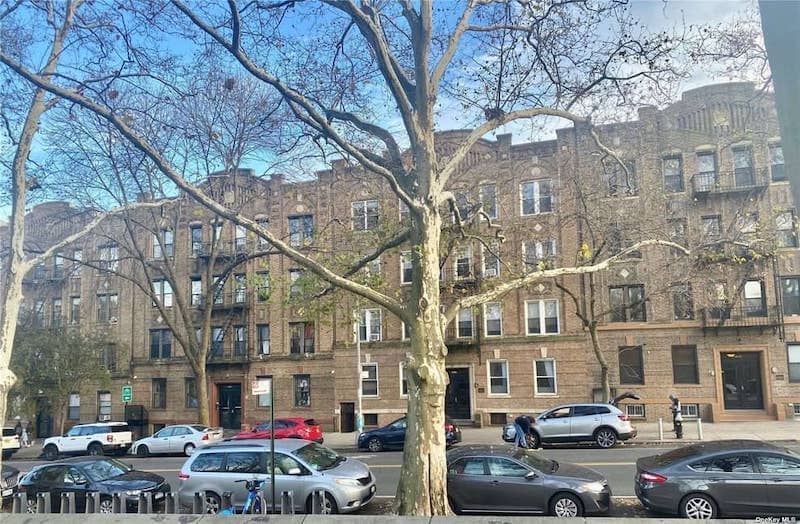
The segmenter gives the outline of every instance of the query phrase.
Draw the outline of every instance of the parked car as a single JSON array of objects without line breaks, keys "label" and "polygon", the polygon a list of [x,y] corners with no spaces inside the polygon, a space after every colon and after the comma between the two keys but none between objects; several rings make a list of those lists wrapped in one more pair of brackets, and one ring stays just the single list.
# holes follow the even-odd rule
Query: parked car
[{"label": "parked car", "polygon": [[43,455],[46,460],[54,460],[61,454],[84,455],[101,455],[110,453],[125,454],[132,445],[132,434],[128,424],[121,422],[100,422],[96,423],[75,425],[62,436],[56,436],[45,439],[43,446]]},{"label": "parked car", "polygon": [[145,437],[134,442],[131,448],[131,452],[141,457],[145,457],[151,454],[177,454],[181,453],[190,456],[196,448],[222,440],[223,432],[221,428],[216,429],[200,425],[188,425],[178,425],[166,426],[149,437]]},{"label": "parked car", "polygon": [[[322,427],[313,419],[298,417],[292,418],[274,418],[275,426],[274,434],[276,439],[289,438],[298,438],[316,442],[320,444],[324,442]],[[259,424],[248,431],[244,431],[239,433],[232,438],[236,439],[268,439],[272,438],[272,429],[269,420]]]},{"label": "parked car", "polygon": [[[531,427],[531,436],[528,441],[536,448],[543,444],[576,442],[595,442],[600,448],[611,448],[619,442],[633,438],[638,434],[626,414],[611,404],[595,403],[597,404],[571,404],[558,406],[544,412],[536,417]],[[502,437],[505,442],[514,442],[516,433],[514,424],[508,424],[503,427]]]},{"label": "parked car", "polygon": [[689,445],[658,455],[638,459],[636,464],[635,493],[644,506],[654,511],[681,515],[686,518],[712,519],[722,517],[800,516],[800,456],[788,450],[762,441],[748,440],[726,440]]},{"label": "parked car", "polygon": [[3,464],[0,470],[0,501],[4,504],[10,500],[18,490],[18,485],[21,475],[19,470],[9,465]]},{"label": "parked car", "polygon": [[610,508],[611,492],[607,480],[598,472],[582,466],[550,460],[533,451],[502,446],[472,445],[453,450],[447,453],[448,475],[448,498],[453,509],[457,514],[470,513],[529,513],[546,514],[562,517],[579,517],[585,515],[606,513]]},{"label": "parked car", "polygon": [[[403,449],[404,445],[407,423],[406,417],[402,417],[380,428],[362,433],[358,439],[358,448],[368,450],[374,452],[379,452],[383,450],[399,449]],[[456,425],[450,420],[446,419],[444,428],[447,447],[451,446],[462,441],[462,436],[461,428]]]},{"label": "parked car", "polygon": [[12,427],[2,427],[2,459],[7,460],[20,449],[20,437],[15,433],[15,429]]},{"label": "parked car", "polygon": [[[343,456],[328,448],[317,443],[299,439],[278,439],[274,441],[275,453],[275,486],[276,494],[286,491],[293,491],[295,511],[310,512],[312,493],[321,489],[325,494],[323,513],[345,513],[354,511],[369,503],[375,495],[376,489],[375,480],[368,467],[360,461]],[[204,493],[206,513],[216,513],[220,510],[221,497],[224,492],[231,492],[233,506],[240,510],[248,495],[244,482],[236,482],[243,480],[267,480],[271,478],[270,440],[229,440],[199,448],[182,466],[178,476],[180,483],[178,491],[180,503],[184,506],[192,505],[195,492]],[[271,503],[271,490],[268,482],[263,494],[269,506]]]},{"label": "parked car", "polygon": [[126,509],[135,511],[138,507],[138,495],[143,492],[152,492],[154,504],[162,504],[166,493],[170,492],[170,486],[161,475],[134,469],[130,466],[116,459],[103,457],[80,457],[36,466],[22,478],[19,489],[27,494],[27,513],[36,513],[36,493],[50,492],[51,511],[57,513],[60,508],[61,493],[68,492],[75,493],[76,512],[85,512],[86,494],[90,492],[99,492],[100,497],[99,513],[111,513],[113,508],[112,498],[114,493],[125,493]]}]

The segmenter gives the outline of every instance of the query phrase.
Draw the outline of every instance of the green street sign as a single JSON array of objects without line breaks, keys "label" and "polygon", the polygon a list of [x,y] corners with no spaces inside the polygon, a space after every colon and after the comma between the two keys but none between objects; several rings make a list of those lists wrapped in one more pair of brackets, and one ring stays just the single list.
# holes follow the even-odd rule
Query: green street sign
[{"label": "green street sign", "polygon": [[127,385],[122,387],[122,401],[125,402],[131,402],[132,400],[132,386]]}]

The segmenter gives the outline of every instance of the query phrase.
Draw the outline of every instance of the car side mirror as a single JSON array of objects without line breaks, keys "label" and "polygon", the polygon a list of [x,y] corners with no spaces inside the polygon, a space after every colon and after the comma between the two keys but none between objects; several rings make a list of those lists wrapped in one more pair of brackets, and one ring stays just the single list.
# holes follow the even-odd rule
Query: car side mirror
[{"label": "car side mirror", "polygon": [[290,468],[287,472],[288,475],[300,475],[302,474],[302,470],[300,468],[294,467],[295,468]]},{"label": "car side mirror", "polygon": [[525,479],[528,480],[532,480],[538,477],[537,473],[533,471],[529,471],[525,476]]}]

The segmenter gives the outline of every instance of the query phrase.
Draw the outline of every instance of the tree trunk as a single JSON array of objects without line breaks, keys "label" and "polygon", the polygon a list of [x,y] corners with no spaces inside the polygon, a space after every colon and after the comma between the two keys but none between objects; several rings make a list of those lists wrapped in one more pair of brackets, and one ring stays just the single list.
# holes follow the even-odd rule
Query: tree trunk
[{"label": "tree trunk", "polygon": [[199,369],[195,371],[196,378],[198,402],[198,421],[200,425],[210,426],[210,401],[211,403],[209,392],[207,371],[205,366],[200,366]]},{"label": "tree trunk", "polygon": [[445,367],[446,347],[444,343],[442,317],[440,313],[439,280],[439,243],[441,219],[436,208],[427,211],[418,221],[412,244],[416,254],[413,265],[415,276],[409,307],[415,313],[412,325],[412,338],[411,355],[407,364],[408,390],[408,404],[407,427],[401,475],[396,494],[398,513],[405,515],[447,515],[450,511],[447,498],[446,479],[446,446],[444,428],[444,406],[443,401],[448,379]]},{"label": "tree trunk", "polygon": [[597,330],[597,325],[596,321],[591,321],[588,327],[592,343],[592,347],[596,358],[600,366],[601,378],[602,402],[607,403],[611,401],[611,395],[609,371],[609,367],[608,362],[601,350]]}]

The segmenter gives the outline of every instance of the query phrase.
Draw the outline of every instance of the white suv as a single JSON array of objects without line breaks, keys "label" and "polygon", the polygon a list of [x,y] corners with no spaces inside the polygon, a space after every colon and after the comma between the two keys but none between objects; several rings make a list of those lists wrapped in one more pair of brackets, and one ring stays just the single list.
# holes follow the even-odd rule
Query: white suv
[{"label": "white suv", "polygon": [[[531,435],[528,440],[530,446],[538,447],[543,443],[593,442],[602,448],[611,448],[619,441],[623,441],[635,437],[637,433],[626,414],[613,405],[599,403],[595,404],[571,404],[558,406],[544,412],[535,418],[531,428]],[[504,427],[502,437],[507,442],[514,442],[516,432],[513,424],[508,424]]]},{"label": "white suv", "polygon": [[3,427],[2,430],[2,451],[2,459],[5,460],[9,459],[12,455],[20,449],[20,440],[13,427]]},{"label": "white suv", "polygon": [[55,460],[60,454],[91,455],[101,455],[108,453],[126,454],[132,443],[132,434],[127,423],[120,422],[100,422],[96,423],[77,425],[71,428],[65,435],[47,438],[43,445],[43,455],[46,460]]}]

